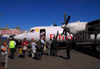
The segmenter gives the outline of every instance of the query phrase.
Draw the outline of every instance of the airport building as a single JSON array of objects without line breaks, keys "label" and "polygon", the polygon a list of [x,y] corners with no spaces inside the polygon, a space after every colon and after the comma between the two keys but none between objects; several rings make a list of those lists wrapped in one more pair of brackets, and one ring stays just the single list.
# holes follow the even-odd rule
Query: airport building
[{"label": "airport building", "polygon": [[10,37],[11,36],[19,35],[20,34],[25,33],[25,31],[24,30],[14,29],[10,29],[0,28],[0,36],[1,34],[3,38],[6,39]]}]

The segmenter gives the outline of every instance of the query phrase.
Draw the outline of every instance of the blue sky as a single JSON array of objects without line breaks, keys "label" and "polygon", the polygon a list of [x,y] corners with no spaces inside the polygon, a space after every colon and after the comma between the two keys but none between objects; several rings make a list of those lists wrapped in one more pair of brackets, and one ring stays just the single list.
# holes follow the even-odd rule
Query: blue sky
[{"label": "blue sky", "polygon": [[[55,22],[58,26],[59,26],[63,25],[60,23],[64,22],[64,12],[66,12],[67,18],[69,14],[71,17],[69,23],[71,22],[75,22],[79,20],[79,21],[83,22],[87,22],[92,21],[98,19],[100,19],[100,0],[69,0],[71,1],[67,0],[0,0],[0,13],[1,13],[5,14],[3,15],[2,24],[3,22],[2,27],[4,27],[8,24],[10,28],[13,28],[20,25],[21,29],[23,30],[27,30],[31,28],[31,27],[40,26],[49,26]],[[0,28],[1,26],[1,14],[0,16]]]}]

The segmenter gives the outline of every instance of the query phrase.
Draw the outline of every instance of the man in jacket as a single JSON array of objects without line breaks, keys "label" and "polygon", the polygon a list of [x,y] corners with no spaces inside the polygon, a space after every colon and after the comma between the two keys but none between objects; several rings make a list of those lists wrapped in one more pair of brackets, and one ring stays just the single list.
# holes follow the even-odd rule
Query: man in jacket
[{"label": "man in jacket", "polygon": [[71,42],[69,38],[67,42],[67,47],[66,51],[67,53],[67,59],[70,60],[70,54],[71,46]]},{"label": "man in jacket", "polygon": [[54,38],[52,42],[52,48],[53,56],[57,56],[57,41],[55,37]]}]

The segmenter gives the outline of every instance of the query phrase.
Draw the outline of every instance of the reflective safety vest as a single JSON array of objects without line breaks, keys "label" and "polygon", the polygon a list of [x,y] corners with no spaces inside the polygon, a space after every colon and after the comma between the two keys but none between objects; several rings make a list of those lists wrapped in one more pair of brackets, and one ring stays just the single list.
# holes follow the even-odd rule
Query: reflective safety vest
[{"label": "reflective safety vest", "polygon": [[9,49],[10,48],[15,48],[15,46],[14,41],[10,41]]}]

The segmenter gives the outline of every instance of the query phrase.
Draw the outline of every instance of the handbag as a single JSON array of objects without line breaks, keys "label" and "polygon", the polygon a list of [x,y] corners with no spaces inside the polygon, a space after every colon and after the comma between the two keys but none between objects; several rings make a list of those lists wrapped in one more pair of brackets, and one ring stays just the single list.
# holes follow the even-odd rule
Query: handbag
[{"label": "handbag", "polygon": [[24,45],[23,50],[27,50],[27,47],[25,46]]},{"label": "handbag", "polygon": [[20,48],[19,51],[19,53],[22,53],[22,48]]}]

